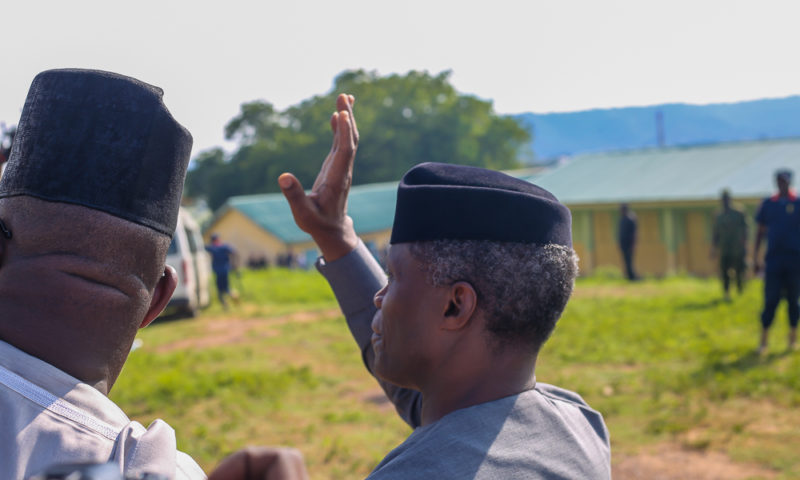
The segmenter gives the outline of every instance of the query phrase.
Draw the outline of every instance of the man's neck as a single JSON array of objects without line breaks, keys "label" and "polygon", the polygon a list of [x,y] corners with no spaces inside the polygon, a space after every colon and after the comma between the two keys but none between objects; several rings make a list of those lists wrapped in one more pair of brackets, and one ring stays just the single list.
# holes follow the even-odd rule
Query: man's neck
[{"label": "man's neck", "polygon": [[786,191],[779,191],[772,197],[774,201],[775,200],[780,199],[793,201],[797,199],[796,192],[791,188]]},{"label": "man's neck", "polygon": [[[423,402],[421,425],[427,425],[435,422],[453,411],[515,395],[531,389],[535,386],[535,356],[516,354],[495,355],[485,360],[475,358],[471,359],[478,368],[457,368],[447,375],[440,375],[422,389]],[[460,366],[467,364],[462,362]]]},{"label": "man's neck", "polygon": [[5,301],[0,297],[0,309],[3,313],[3,317],[0,321],[0,339],[27,353],[59,369],[103,393],[107,394],[120,372],[128,352],[120,345],[113,345],[99,335],[87,331],[93,329],[90,324],[73,323],[62,317],[52,316],[29,307],[20,308],[18,303]]}]

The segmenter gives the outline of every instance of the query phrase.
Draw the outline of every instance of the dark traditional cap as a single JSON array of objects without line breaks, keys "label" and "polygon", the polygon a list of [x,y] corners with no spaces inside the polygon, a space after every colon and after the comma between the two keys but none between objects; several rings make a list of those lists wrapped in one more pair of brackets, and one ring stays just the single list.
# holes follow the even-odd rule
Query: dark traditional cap
[{"label": "dark traditional cap", "polygon": [[435,163],[424,163],[414,167],[405,174],[398,187],[397,203],[391,240],[391,244],[444,239],[461,240],[478,240],[546,244],[552,243],[571,247],[571,215],[569,209],[558,201],[551,193],[530,183],[499,172],[475,167]]},{"label": "dark traditional cap", "polygon": [[781,178],[790,183],[792,180],[792,171],[788,169],[783,168],[781,169],[776,170],[775,175],[776,179]]},{"label": "dark traditional cap", "polygon": [[36,76],[30,88],[18,127],[8,165],[0,183],[0,198],[25,195],[49,201],[69,203],[96,209],[151,228],[168,236],[174,233],[186,170],[190,156],[192,141],[190,133],[174,120],[162,101],[163,90],[132,78],[108,72],[88,70],[65,69],[45,71]]}]

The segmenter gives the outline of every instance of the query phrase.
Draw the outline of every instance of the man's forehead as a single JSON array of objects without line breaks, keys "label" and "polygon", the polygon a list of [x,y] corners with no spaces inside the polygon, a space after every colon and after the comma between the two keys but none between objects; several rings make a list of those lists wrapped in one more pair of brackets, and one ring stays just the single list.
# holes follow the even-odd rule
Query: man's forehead
[{"label": "man's forehead", "polygon": [[388,246],[387,257],[387,263],[393,268],[398,268],[409,263],[411,261],[415,261],[414,257],[410,253],[409,243],[399,243],[397,244],[391,244]]}]

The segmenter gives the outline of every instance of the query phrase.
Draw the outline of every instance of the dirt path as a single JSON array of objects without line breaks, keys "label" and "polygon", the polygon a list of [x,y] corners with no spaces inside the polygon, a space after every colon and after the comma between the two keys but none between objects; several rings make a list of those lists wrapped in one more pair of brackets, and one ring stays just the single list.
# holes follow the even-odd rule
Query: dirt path
[{"label": "dirt path", "polygon": [[726,455],[718,452],[702,452],[683,449],[679,446],[674,444],[662,444],[635,455],[622,458],[615,458],[612,472],[614,480],[726,480],[765,479],[772,479],[776,477],[776,472],[757,465],[734,462]]},{"label": "dirt path", "polygon": [[176,341],[161,346],[155,350],[162,353],[186,349],[200,349],[223,345],[242,343],[250,334],[255,333],[261,336],[271,336],[279,334],[275,327],[289,323],[307,323],[316,321],[320,319],[334,317],[341,314],[337,308],[323,311],[311,312],[295,312],[291,314],[277,317],[265,318],[245,318],[233,316],[225,318],[215,317],[211,319],[202,319],[204,330],[201,335]]}]

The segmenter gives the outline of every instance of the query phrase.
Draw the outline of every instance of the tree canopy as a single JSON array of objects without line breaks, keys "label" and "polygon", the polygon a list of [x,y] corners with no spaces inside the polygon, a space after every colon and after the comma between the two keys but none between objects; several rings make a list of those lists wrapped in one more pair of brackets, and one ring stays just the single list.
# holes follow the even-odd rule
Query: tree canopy
[{"label": "tree canopy", "polygon": [[411,166],[427,161],[481,166],[496,169],[518,168],[520,153],[530,142],[530,133],[512,118],[495,114],[491,102],[468,95],[459,94],[449,82],[450,71],[434,75],[425,72],[411,71],[404,75],[379,76],[376,72],[354,70],[340,73],[329,93],[312,97],[280,113],[268,102],[260,100],[243,104],[239,114],[225,125],[225,139],[237,141],[238,149],[228,156],[219,147],[201,152],[195,158],[186,182],[187,196],[206,198],[210,207],[216,210],[229,196],[279,191],[276,178],[283,172],[293,172],[307,189],[312,185],[321,164],[330,147],[331,137],[329,121],[338,93],[351,93],[357,98],[354,109],[361,137],[354,173],[353,184],[398,180]]}]

